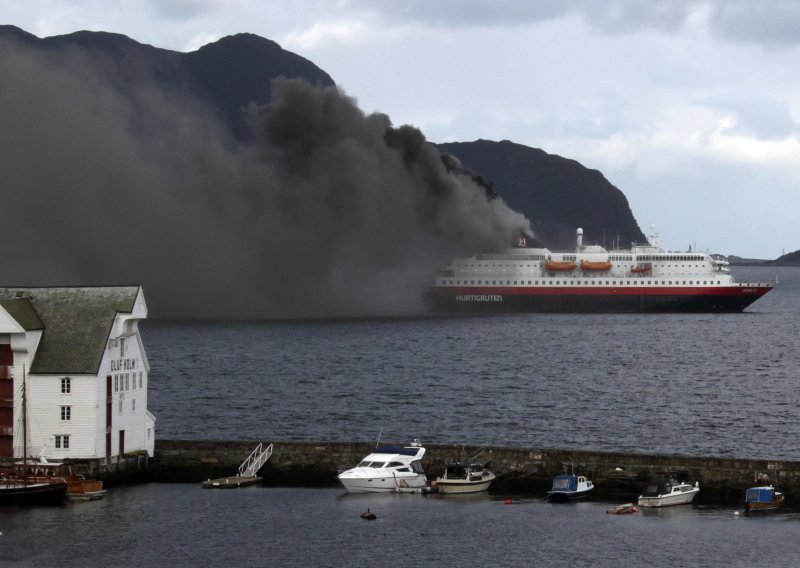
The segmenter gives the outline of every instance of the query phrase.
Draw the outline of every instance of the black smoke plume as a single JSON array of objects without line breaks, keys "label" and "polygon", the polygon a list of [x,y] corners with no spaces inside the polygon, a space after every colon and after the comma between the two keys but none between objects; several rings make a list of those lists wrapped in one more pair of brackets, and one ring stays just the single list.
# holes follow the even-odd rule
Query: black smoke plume
[{"label": "black smoke plume", "polygon": [[239,147],[202,104],[148,82],[124,93],[78,52],[65,55],[33,53],[17,47],[0,46],[0,186],[2,190],[0,237],[0,280],[5,285],[72,285],[143,284],[152,318],[209,318],[246,319],[361,316],[421,311],[421,290],[437,264],[453,256],[502,249],[530,230],[527,220],[496,197],[491,186],[430,145],[419,130],[409,126],[393,127],[387,115],[362,113],[354,101],[335,88],[318,90],[299,80],[275,80],[273,103],[249,110],[255,134],[254,143]]}]

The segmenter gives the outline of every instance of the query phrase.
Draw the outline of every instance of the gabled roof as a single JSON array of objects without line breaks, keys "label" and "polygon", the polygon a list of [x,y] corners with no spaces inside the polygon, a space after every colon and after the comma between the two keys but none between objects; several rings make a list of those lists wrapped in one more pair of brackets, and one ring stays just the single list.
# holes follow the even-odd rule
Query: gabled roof
[{"label": "gabled roof", "polygon": [[30,370],[31,374],[94,374],[98,372],[106,344],[117,313],[131,313],[140,290],[139,286],[113,286],[108,287],[22,288],[0,288],[0,300],[4,309],[26,330],[44,329],[42,337]]},{"label": "gabled roof", "polygon": [[0,306],[22,327],[27,331],[40,330],[44,328],[44,326],[36,311],[30,301],[25,297],[10,299],[4,299],[0,296]]}]

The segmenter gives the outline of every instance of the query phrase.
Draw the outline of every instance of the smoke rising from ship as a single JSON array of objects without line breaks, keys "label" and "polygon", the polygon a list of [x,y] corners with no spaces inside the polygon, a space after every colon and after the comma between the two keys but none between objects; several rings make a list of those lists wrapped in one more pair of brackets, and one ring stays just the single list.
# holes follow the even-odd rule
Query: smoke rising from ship
[{"label": "smoke rising from ship", "polygon": [[421,310],[421,288],[440,262],[452,256],[503,249],[530,228],[527,220],[492,195],[491,187],[449,157],[443,158],[415,127],[394,127],[386,115],[362,113],[354,101],[335,88],[317,90],[299,80],[276,80],[272,104],[249,110],[256,141],[239,147],[203,104],[151,86],[122,94],[95,67],[73,52],[68,66],[49,56],[3,45],[0,66],[5,85],[0,88],[0,177],[3,181],[3,224],[0,241],[3,282],[8,285],[142,284],[153,318],[286,318],[360,316]]}]

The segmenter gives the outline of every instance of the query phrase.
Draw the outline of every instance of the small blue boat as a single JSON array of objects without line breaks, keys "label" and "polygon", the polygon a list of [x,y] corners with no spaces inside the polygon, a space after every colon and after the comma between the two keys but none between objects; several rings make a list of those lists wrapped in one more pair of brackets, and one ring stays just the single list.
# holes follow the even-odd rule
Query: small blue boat
[{"label": "small blue boat", "polygon": [[747,488],[745,496],[745,510],[749,512],[775,510],[780,508],[784,499],[784,495],[780,492],[776,490],[772,485],[767,486],[758,486]]},{"label": "small blue boat", "polygon": [[548,496],[551,501],[567,501],[584,497],[590,494],[594,487],[593,483],[584,476],[575,474],[561,474],[555,476],[553,480],[551,491],[548,492]]}]

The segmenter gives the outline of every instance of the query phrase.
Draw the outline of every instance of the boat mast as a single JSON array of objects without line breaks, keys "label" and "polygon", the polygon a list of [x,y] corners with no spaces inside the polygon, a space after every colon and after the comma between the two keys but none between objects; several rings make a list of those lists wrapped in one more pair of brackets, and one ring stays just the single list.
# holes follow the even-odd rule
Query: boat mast
[{"label": "boat mast", "polygon": [[27,485],[27,412],[26,389],[26,368],[23,363],[22,400],[22,411],[23,443],[23,483]]}]

